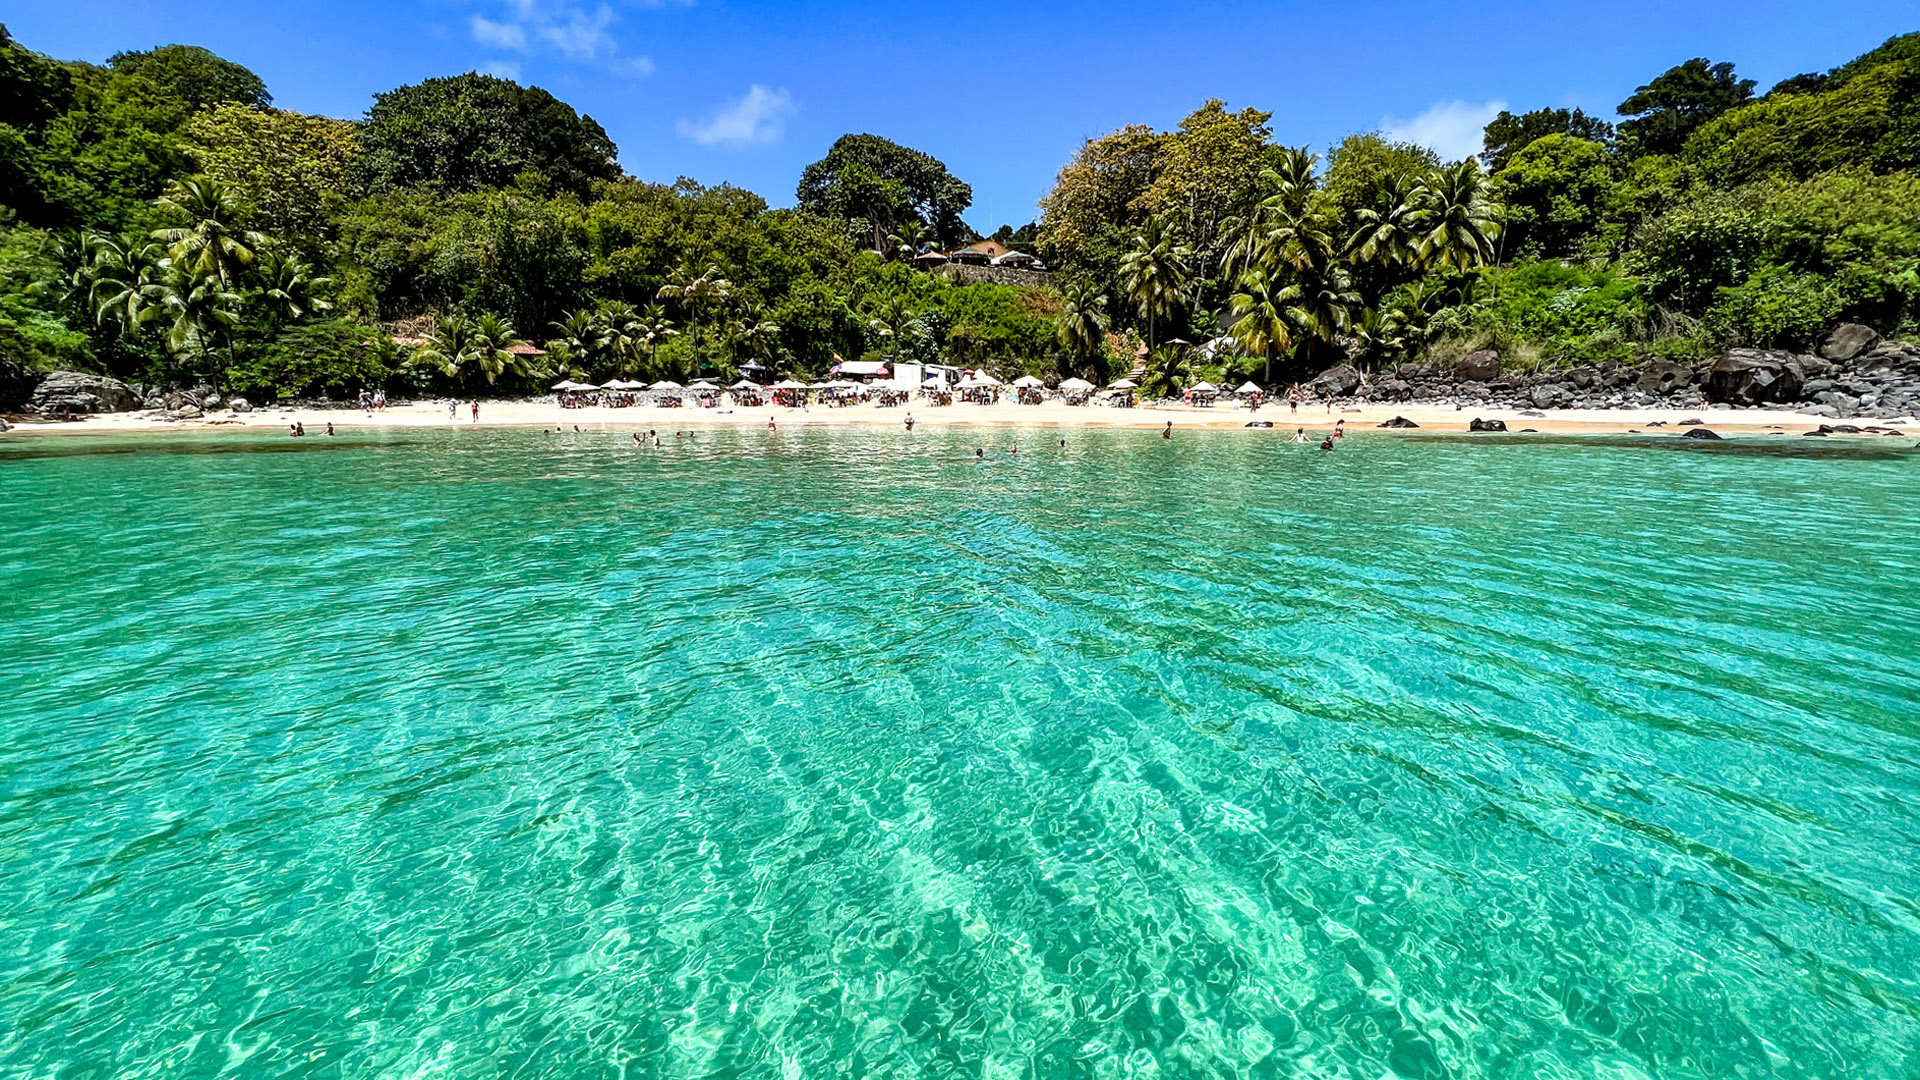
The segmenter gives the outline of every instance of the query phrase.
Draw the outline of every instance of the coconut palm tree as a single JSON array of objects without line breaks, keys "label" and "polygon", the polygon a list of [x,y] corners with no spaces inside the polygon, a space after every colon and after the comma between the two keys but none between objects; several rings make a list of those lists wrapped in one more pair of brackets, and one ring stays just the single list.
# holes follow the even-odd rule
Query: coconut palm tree
[{"label": "coconut palm tree", "polygon": [[73,280],[76,290],[84,286],[87,303],[99,324],[114,322],[125,332],[133,333],[140,323],[140,315],[149,302],[149,288],[160,283],[168,265],[160,244],[133,236],[116,238],[95,234],[87,238],[87,253],[84,264],[76,270]]},{"label": "coconut palm tree", "polygon": [[265,236],[242,227],[239,197],[233,189],[210,177],[192,177],[172,182],[157,205],[187,219],[187,225],[154,230],[151,237],[168,246],[168,254],[174,264],[217,275],[224,290],[234,288],[239,271],[254,261],[256,251],[268,242]]},{"label": "coconut palm tree", "polygon": [[523,358],[509,350],[522,343],[510,321],[500,316],[490,313],[481,316],[473,325],[472,347],[472,368],[483,375],[491,387],[502,374],[524,377],[532,372]]},{"label": "coconut palm tree", "polygon": [[1107,298],[1092,282],[1083,280],[1070,285],[1061,293],[1061,311],[1055,320],[1055,337],[1075,362],[1083,364],[1102,348],[1110,321],[1106,311]]},{"label": "coconut palm tree", "polygon": [[699,373],[700,312],[704,309],[723,303],[731,296],[733,285],[729,280],[722,278],[717,267],[710,265],[695,276],[684,262],[675,271],[669,282],[658,290],[657,299],[678,301],[686,308],[692,326],[694,375]]},{"label": "coconut palm tree", "polygon": [[1358,210],[1355,215],[1357,226],[1347,242],[1346,253],[1355,261],[1376,262],[1391,266],[1413,265],[1418,259],[1417,238],[1424,233],[1425,201],[1422,178],[1412,173],[1387,176],[1379,182],[1374,205]]},{"label": "coconut palm tree", "polygon": [[1134,237],[1132,247],[1120,260],[1120,278],[1123,287],[1148,321],[1147,342],[1150,352],[1154,343],[1154,329],[1158,317],[1171,315],[1191,276],[1188,260],[1192,254],[1191,249],[1177,240],[1161,219],[1151,219]]},{"label": "coconut palm tree", "polygon": [[1230,298],[1230,309],[1236,319],[1229,334],[1247,353],[1263,357],[1265,363],[1263,381],[1271,382],[1274,355],[1293,346],[1293,328],[1287,313],[1284,292],[1276,271],[1256,266],[1242,273],[1239,290]]},{"label": "coconut palm tree", "polygon": [[888,359],[897,359],[899,347],[911,329],[917,316],[910,298],[902,293],[894,293],[880,299],[868,321],[868,329],[886,344]]},{"label": "coconut palm tree", "polygon": [[771,318],[763,305],[752,304],[745,307],[733,338],[734,342],[747,357],[764,361],[771,361],[778,355],[783,328]]},{"label": "coconut palm tree", "polygon": [[1310,354],[1314,344],[1329,344],[1350,328],[1354,311],[1361,305],[1361,297],[1354,288],[1349,271],[1337,262],[1330,261],[1320,264],[1310,263],[1293,268],[1287,276],[1287,282],[1277,296],[1298,340],[1302,340]]},{"label": "coconut palm tree", "polygon": [[[1231,279],[1258,259],[1263,251],[1284,242],[1288,235],[1287,228],[1305,218],[1310,197],[1315,189],[1314,173],[1319,157],[1302,148],[1288,148],[1281,151],[1276,166],[1261,171],[1261,180],[1268,193],[1247,218],[1230,220],[1223,229],[1224,234],[1235,237],[1223,253],[1221,271]],[[1281,236],[1273,235],[1278,228]]]},{"label": "coconut palm tree", "polygon": [[258,269],[263,291],[262,295],[276,316],[296,320],[332,310],[332,304],[314,292],[332,284],[332,278],[324,276],[313,277],[309,268],[296,259],[270,252],[262,261]]},{"label": "coconut palm tree", "polygon": [[409,361],[411,365],[431,368],[451,379],[460,380],[476,359],[475,323],[460,314],[451,314],[438,320],[426,343],[418,347]]},{"label": "coconut palm tree", "polygon": [[1489,182],[1475,158],[1470,157],[1454,165],[1439,169],[1422,183],[1421,229],[1414,246],[1424,265],[1466,270],[1493,262],[1496,256],[1495,243],[1503,227],[1500,213],[1489,193]]},{"label": "coconut palm tree", "polygon": [[928,237],[928,230],[924,223],[917,218],[910,218],[898,226],[889,238],[893,246],[893,251],[905,260],[910,261],[920,253]]},{"label": "coconut palm tree", "polygon": [[648,350],[649,371],[658,374],[657,352],[659,347],[678,335],[675,325],[666,315],[664,307],[658,304],[648,306],[636,319],[633,326],[634,340]]},{"label": "coconut palm tree", "polygon": [[642,316],[631,305],[620,301],[608,301],[601,305],[597,313],[601,346],[607,358],[611,359],[616,375],[623,378],[630,377],[634,371],[634,364],[640,350],[644,348]]},{"label": "coconut palm tree", "polygon": [[162,322],[166,324],[166,346],[175,357],[183,357],[191,350],[198,354],[206,374],[218,382],[218,366],[213,361],[213,338],[223,335],[231,352],[231,331],[239,320],[240,295],[224,287],[222,280],[216,274],[191,266],[166,265],[161,279],[144,287],[141,306],[137,318],[140,323]]},{"label": "coconut palm tree", "polygon": [[570,313],[563,319],[550,323],[557,335],[550,343],[550,348],[556,345],[563,349],[571,360],[583,366],[590,372],[594,369],[608,348],[608,332],[600,313],[588,308],[580,308]]}]

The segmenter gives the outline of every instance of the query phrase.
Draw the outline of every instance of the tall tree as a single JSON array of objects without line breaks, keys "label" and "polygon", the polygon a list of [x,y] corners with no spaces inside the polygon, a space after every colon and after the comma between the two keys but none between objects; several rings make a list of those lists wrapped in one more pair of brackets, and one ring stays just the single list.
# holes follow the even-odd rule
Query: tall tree
[{"label": "tall tree", "polygon": [[585,196],[595,181],[618,179],[617,148],[598,123],[536,87],[523,87],[510,80],[470,73],[453,77],[435,78],[377,95],[360,131],[360,154],[355,167],[362,182],[373,191],[424,187],[452,194],[507,186],[523,173],[531,171],[545,177],[557,189]]},{"label": "tall tree", "polygon": [[1426,181],[1421,234],[1417,242],[1417,251],[1426,264],[1464,270],[1496,261],[1495,243],[1502,229],[1502,216],[1490,196],[1488,181],[1473,158],[1439,170]]},{"label": "tall tree", "polygon": [[805,167],[797,191],[800,210],[829,217],[867,220],[873,232],[875,250],[884,250],[884,239],[911,217],[927,224],[943,246],[961,242],[966,229],[960,215],[972,204],[972,187],[953,176],[944,164],[927,154],[870,134],[847,134],[837,140],[824,158]]},{"label": "tall tree", "polygon": [[1107,298],[1092,282],[1081,280],[1070,285],[1061,292],[1061,310],[1055,321],[1056,339],[1076,364],[1084,365],[1103,348],[1109,320],[1106,310]]},{"label": "tall tree", "polygon": [[263,80],[246,67],[223,58],[202,47],[173,44],[148,50],[121,52],[110,57],[107,66],[117,73],[136,76],[147,80],[163,95],[196,110],[227,104],[264,108],[273,101]]},{"label": "tall tree", "polygon": [[1155,344],[1155,328],[1158,319],[1174,314],[1191,276],[1191,249],[1177,240],[1162,220],[1151,219],[1134,237],[1132,247],[1120,261],[1121,283],[1147,321],[1147,344],[1150,352]]},{"label": "tall tree", "polygon": [[332,226],[349,194],[347,180],[357,147],[355,126],[347,121],[246,105],[227,104],[194,115],[183,128],[190,152],[203,173],[227,185],[252,211],[258,227],[282,240],[301,242],[310,249],[333,234]]},{"label": "tall tree", "polygon": [[1278,272],[1255,265],[1240,276],[1239,289],[1230,299],[1230,310],[1235,320],[1229,332],[1234,341],[1248,353],[1264,358],[1263,381],[1271,381],[1273,361],[1278,354],[1292,348],[1293,334],[1286,310],[1285,286],[1280,282]]},{"label": "tall tree", "polygon": [[168,255],[176,267],[188,267],[217,276],[223,289],[233,289],[240,270],[254,261],[256,251],[267,242],[265,236],[242,225],[243,210],[234,189],[208,177],[191,177],[174,182],[158,203],[161,208],[184,220],[186,224],[154,230],[152,237],[168,246]]},{"label": "tall tree", "polygon": [[1543,108],[1516,115],[1503,109],[1483,130],[1483,152],[1478,156],[1491,174],[1499,172],[1514,155],[1539,139],[1551,135],[1564,135],[1605,145],[1611,142],[1614,132],[1613,125],[1587,115],[1580,109],[1562,109]]},{"label": "tall tree", "polygon": [[1712,63],[1704,58],[1694,58],[1672,68],[1641,87],[1617,108],[1620,116],[1627,117],[1617,128],[1623,147],[1633,155],[1678,153],[1693,132],[1719,115],[1750,100],[1755,83],[1750,79],[1737,79],[1731,62]]}]

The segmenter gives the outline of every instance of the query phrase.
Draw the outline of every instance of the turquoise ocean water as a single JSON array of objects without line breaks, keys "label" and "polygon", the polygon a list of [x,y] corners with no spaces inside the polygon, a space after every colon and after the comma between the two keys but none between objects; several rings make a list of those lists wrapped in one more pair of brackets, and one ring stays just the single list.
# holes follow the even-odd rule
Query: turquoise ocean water
[{"label": "turquoise ocean water", "polygon": [[9,1077],[745,1077],[1888,1078],[1920,1076],[1920,456],[1779,438],[1721,447],[1359,436],[1328,456],[1272,433],[1046,433],[922,431],[707,431],[642,452],[617,433],[442,431],[307,438],[240,434],[0,441],[0,1074]]}]

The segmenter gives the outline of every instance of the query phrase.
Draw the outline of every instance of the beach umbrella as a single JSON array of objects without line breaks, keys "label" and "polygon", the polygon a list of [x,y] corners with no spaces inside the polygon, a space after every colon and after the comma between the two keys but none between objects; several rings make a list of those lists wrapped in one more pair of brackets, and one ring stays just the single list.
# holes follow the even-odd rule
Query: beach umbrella
[{"label": "beach umbrella", "polygon": [[627,385],[623,380],[615,379],[599,386],[598,389],[609,390],[619,390],[626,389]]},{"label": "beach umbrella", "polygon": [[685,389],[681,385],[670,380],[661,380],[650,385],[646,388],[653,391],[667,391]]},{"label": "beach umbrella", "polygon": [[688,388],[695,390],[716,390],[721,388],[719,385],[703,378],[690,385]]},{"label": "beach umbrella", "polygon": [[937,376],[929,376],[923,381],[923,386],[939,387],[945,385],[944,380]]},{"label": "beach umbrella", "polygon": [[1201,393],[1217,393],[1220,389],[1215,385],[1204,380],[1188,388],[1190,392]]},{"label": "beach umbrella", "polygon": [[984,371],[976,371],[973,378],[978,385],[992,387],[1002,385],[1001,381]]},{"label": "beach umbrella", "polygon": [[730,385],[729,389],[758,389],[760,385],[744,378]]},{"label": "beach umbrella", "polygon": [[1129,379],[1124,378],[1111,384],[1107,389],[1120,390],[1129,390],[1136,389],[1138,384]]},{"label": "beach umbrella", "polygon": [[1059,385],[1059,389],[1066,390],[1089,390],[1094,388],[1094,384],[1078,377],[1074,377],[1062,381]]},{"label": "beach umbrella", "polygon": [[749,359],[746,363],[742,364],[740,370],[745,371],[764,371],[768,370],[767,368],[756,361]]},{"label": "beach umbrella", "polygon": [[1039,388],[1044,387],[1043,381],[1035,376],[1027,375],[1014,380],[1012,385],[1017,388]]},{"label": "beach umbrella", "polygon": [[1258,386],[1249,380],[1235,391],[1240,394],[1264,394],[1264,391]]},{"label": "beach umbrella", "polygon": [[774,384],[774,389],[808,389],[807,385],[790,379],[782,380]]}]

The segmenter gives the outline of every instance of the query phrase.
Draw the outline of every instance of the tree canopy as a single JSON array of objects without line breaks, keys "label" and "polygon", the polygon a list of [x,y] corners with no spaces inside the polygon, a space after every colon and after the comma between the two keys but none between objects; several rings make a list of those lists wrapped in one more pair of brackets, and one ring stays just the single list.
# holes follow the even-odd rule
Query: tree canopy
[{"label": "tree canopy", "polygon": [[377,192],[419,187],[451,194],[509,186],[525,171],[542,175],[555,189],[585,196],[595,181],[618,178],[617,148],[600,125],[537,87],[523,87],[510,80],[470,72],[460,76],[436,78],[377,95],[361,129],[357,176],[368,189]]},{"label": "tree canopy", "polygon": [[952,175],[946,166],[934,157],[871,134],[846,134],[836,140],[824,158],[805,167],[796,192],[801,210],[826,217],[866,220],[873,233],[875,250],[885,249],[885,238],[908,220],[917,220],[932,230],[942,244],[952,245],[966,239],[961,214],[972,204],[972,187]]},{"label": "tree canopy", "polygon": [[1714,118],[1750,100],[1755,81],[1736,78],[1731,62],[1713,63],[1704,58],[1694,58],[1672,68],[1641,87],[1618,107],[1618,114],[1627,118],[1618,127],[1619,136],[1630,152],[1640,154],[1677,153],[1695,131]]},{"label": "tree canopy", "polygon": [[1581,109],[1543,108],[1516,115],[1504,109],[1484,128],[1482,161],[1491,172],[1499,172],[1513,156],[1540,138],[1558,134],[1605,145],[1613,140],[1614,130],[1612,124],[1587,116]]}]

